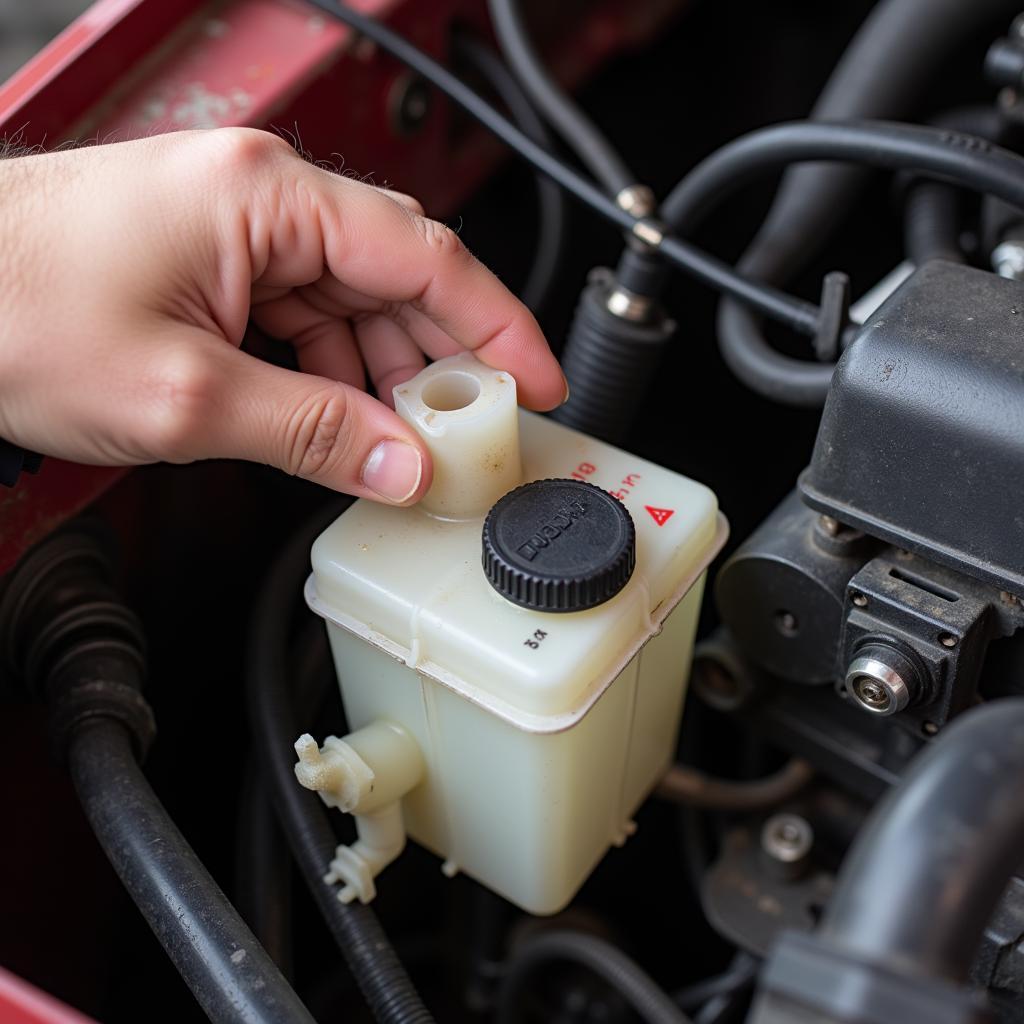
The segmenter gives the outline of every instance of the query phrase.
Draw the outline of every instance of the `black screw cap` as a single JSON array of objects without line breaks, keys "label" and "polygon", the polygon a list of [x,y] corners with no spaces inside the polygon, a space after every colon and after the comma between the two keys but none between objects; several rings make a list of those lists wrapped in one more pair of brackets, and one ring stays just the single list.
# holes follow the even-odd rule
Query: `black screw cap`
[{"label": "black screw cap", "polygon": [[569,479],[548,479],[525,484],[503,496],[489,511],[483,526],[483,569],[492,587],[505,598],[522,607],[549,612],[573,612],[595,607],[616,595],[627,584],[635,567],[635,526],[624,505],[602,489],[586,482]]}]

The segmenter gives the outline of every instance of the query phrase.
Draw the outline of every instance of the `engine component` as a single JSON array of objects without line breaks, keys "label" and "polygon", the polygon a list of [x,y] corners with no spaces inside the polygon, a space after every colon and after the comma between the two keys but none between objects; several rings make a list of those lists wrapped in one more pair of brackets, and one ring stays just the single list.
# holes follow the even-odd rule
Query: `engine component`
[{"label": "engine component", "polygon": [[871,535],[982,580],[1019,597],[1024,595],[1024,525],[1007,482],[1020,478],[1024,456],[1024,406],[1017,379],[1005,370],[1021,361],[1019,317],[1024,315],[1024,285],[972,268],[935,261],[916,271],[871,317],[838,366],[809,467],[800,480],[801,494],[811,507]]},{"label": "engine component", "polygon": [[845,861],[835,894],[814,937],[787,934],[772,953],[752,1019],[758,1024],[795,1019],[881,1022],[896,1019],[960,1022],[991,1021],[991,1014],[976,993],[962,987],[990,916],[1019,862],[1024,823],[1017,794],[1024,779],[1024,700],[1014,698],[992,702],[961,717],[912,767],[903,781],[877,806]]},{"label": "engine component", "polygon": [[[630,816],[672,759],[704,570],[726,536],[714,497],[706,488],[536,416],[516,412],[514,380],[466,355],[441,360],[395,391],[396,406],[429,443],[438,471],[420,508],[402,509],[358,501],[315,543],[308,602],[327,622],[350,728],[383,719],[403,727],[420,748],[426,767],[423,781],[401,800],[408,834],[444,858],[446,874],[462,870],[534,913],[554,913],[570,899],[610,843],[622,843],[631,830]],[[566,600],[527,602],[558,611],[532,611],[503,597],[512,585],[495,561],[498,548],[547,593]],[[575,480],[554,505],[524,503],[535,488],[508,491],[521,483],[549,478]],[[487,520],[490,582],[479,556],[483,513],[497,501]],[[603,602],[591,607],[599,580]],[[606,541],[593,533],[605,521]],[[633,521],[637,567],[632,571]]]},{"label": "engine component", "polygon": [[715,598],[721,617],[746,657],[767,672],[807,684],[824,684],[834,680],[847,583],[878,545],[858,532],[807,509],[795,492],[789,495],[724,564],[716,577]]},{"label": "engine component", "polygon": [[1011,635],[1024,624],[1024,611],[1018,602],[1001,599],[999,590],[903,551],[883,554],[869,562],[849,581],[837,676],[839,692],[873,714],[891,715],[906,711],[905,719],[912,727],[930,734],[973,703],[988,644],[994,637]]}]

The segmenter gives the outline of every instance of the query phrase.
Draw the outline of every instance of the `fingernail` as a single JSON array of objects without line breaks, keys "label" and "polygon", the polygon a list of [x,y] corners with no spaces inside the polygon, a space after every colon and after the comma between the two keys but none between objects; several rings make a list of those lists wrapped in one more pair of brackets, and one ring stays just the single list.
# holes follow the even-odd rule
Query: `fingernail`
[{"label": "fingernail", "polygon": [[564,405],[569,401],[570,395],[570,387],[569,383],[563,372],[564,396],[562,400],[561,404]]},{"label": "fingernail", "polygon": [[400,504],[408,500],[417,490],[421,482],[423,469],[421,455],[417,448],[406,442],[394,439],[387,439],[377,444],[365,461],[362,472],[362,483],[387,501]]}]

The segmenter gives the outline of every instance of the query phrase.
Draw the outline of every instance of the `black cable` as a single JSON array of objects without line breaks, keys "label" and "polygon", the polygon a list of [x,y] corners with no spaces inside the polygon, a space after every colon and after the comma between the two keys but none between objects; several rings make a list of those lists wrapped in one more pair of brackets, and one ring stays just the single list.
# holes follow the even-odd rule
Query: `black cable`
[{"label": "black cable", "polygon": [[503,56],[534,104],[568,144],[597,181],[601,182],[611,195],[615,196],[625,188],[636,183],[637,179],[614,148],[598,129],[549,74],[534,50],[517,0],[490,0],[488,5],[496,37]]},{"label": "black cable", "polygon": [[68,764],[83,810],[114,869],[173,963],[211,1020],[218,1022],[295,1024],[314,1020],[215,882],[168,815],[137,764],[130,734],[119,721],[96,717],[77,727],[68,744]]},{"label": "black cable", "polygon": [[569,961],[586,967],[601,977],[629,1002],[641,1019],[649,1024],[692,1024],[691,1020],[653,980],[634,962],[616,947],[596,936],[579,932],[553,930],[543,931],[527,940],[513,954],[498,996],[497,1024],[517,1024],[520,1020],[520,1000],[535,981],[537,973],[554,962]]},{"label": "black cable", "polygon": [[526,160],[561,186],[572,196],[614,225],[628,232],[640,233],[672,264],[701,282],[719,291],[726,291],[764,315],[777,320],[803,334],[814,335],[818,324],[818,310],[815,305],[787,295],[776,289],[744,278],[723,261],[678,238],[659,237],[656,224],[635,218],[606,195],[595,185],[527,136],[438,62],[376,20],[330,0],[306,0],[313,6],[364,35],[437,87]]},{"label": "black cable", "polygon": [[[538,209],[538,235],[533,263],[519,294],[522,300],[535,314],[545,306],[561,262],[566,236],[567,214],[564,190],[542,173],[536,173]],[[552,140],[545,126],[532,107],[515,78],[491,49],[477,40],[458,33],[455,38],[455,51],[458,59],[465,61],[499,96],[519,128],[545,148],[552,149]]]},{"label": "black cable", "polygon": [[1024,853],[1024,710],[1024,698],[996,699],[957,718],[924,753],[915,758],[900,784],[894,787],[872,812],[841,867],[835,890],[818,932],[851,955],[864,957],[875,963],[893,963],[922,976],[964,982],[990,916]]},{"label": "black cable", "polygon": [[338,887],[322,880],[337,843],[319,797],[298,785],[294,775],[295,754],[293,744],[298,733],[288,687],[287,658],[290,615],[308,572],[309,549],[316,535],[340,511],[335,505],[329,518],[322,516],[295,534],[276,558],[258,594],[249,633],[247,659],[247,703],[255,747],[261,758],[261,768],[275,809],[294,856],[319,909],[376,1019],[387,1024],[430,1024],[431,1018],[383,931],[372,908],[361,903],[343,904],[337,899]]},{"label": "black cable", "polygon": [[[1014,16],[1020,0],[883,0],[874,6],[835,67],[811,114],[814,119],[837,120],[872,118],[903,119],[911,117],[938,75],[947,69],[950,56],[981,26]],[[763,224],[738,264],[741,272],[761,281],[781,286],[794,277],[820,249],[853,202],[867,177],[861,168],[814,164],[788,169]],[[717,333],[722,356],[735,374],[751,389],[771,399],[798,406],[821,407],[831,380],[832,367],[784,356],[766,342],[756,315],[726,297],[719,305]]]}]

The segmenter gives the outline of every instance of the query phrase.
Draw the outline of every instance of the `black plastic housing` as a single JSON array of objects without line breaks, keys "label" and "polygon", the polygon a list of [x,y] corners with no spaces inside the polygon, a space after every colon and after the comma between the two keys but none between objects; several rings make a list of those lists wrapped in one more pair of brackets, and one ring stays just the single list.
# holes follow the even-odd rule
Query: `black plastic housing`
[{"label": "black plastic housing", "polygon": [[805,504],[865,532],[986,581],[1020,597],[1024,590],[1024,284],[953,263],[931,261],[919,269],[873,314],[842,358],[834,374],[810,466],[801,477],[800,488]]}]

